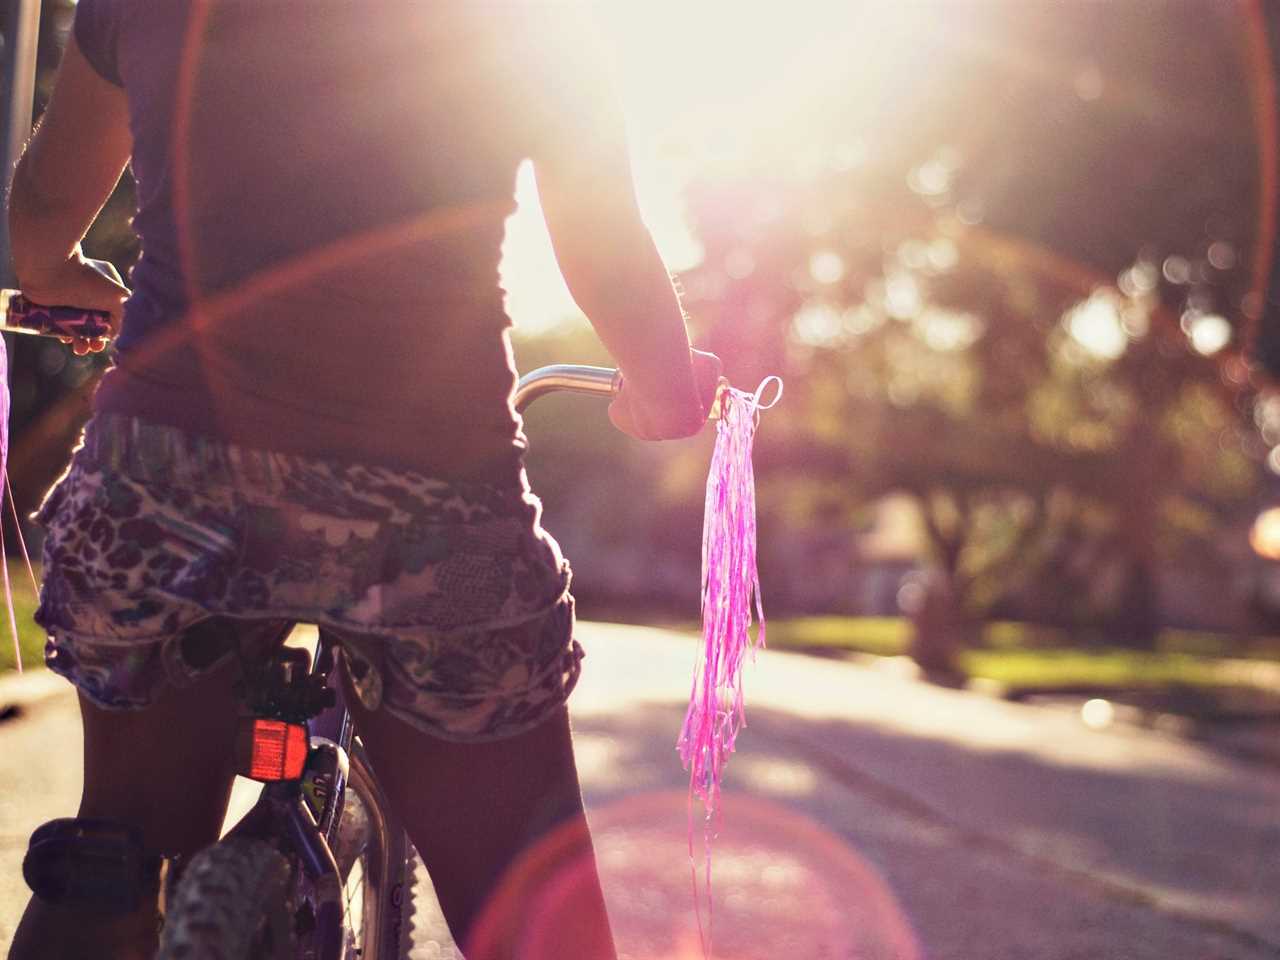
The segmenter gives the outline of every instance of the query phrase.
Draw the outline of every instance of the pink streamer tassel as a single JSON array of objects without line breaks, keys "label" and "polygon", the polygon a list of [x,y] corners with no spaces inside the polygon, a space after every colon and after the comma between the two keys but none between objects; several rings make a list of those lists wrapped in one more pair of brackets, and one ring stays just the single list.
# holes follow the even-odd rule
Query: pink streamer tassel
[{"label": "pink streamer tassel", "polygon": [[[28,552],[7,471],[7,456],[9,448],[9,426],[10,396],[8,382],[8,365],[7,348],[4,340],[0,337],[0,507],[7,496],[21,553],[23,557],[33,591],[38,594],[39,590]],[[2,528],[0,528],[0,580],[2,580],[17,672],[23,672],[19,634]]]},{"label": "pink streamer tassel", "polygon": [[[7,457],[9,446],[9,428],[10,396],[8,384],[8,365],[7,346],[0,337],[0,478],[4,482],[0,486],[0,500],[7,496],[12,500],[12,493],[8,482]],[[0,577],[3,581],[3,588],[5,597],[17,671],[22,674],[21,651],[14,607],[12,588],[9,576],[2,529],[0,529]]]},{"label": "pink streamer tassel", "polygon": [[[677,746],[684,765],[690,774],[690,803],[694,795],[702,799],[707,823],[704,839],[707,900],[710,905],[710,841],[725,765],[745,720],[742,674],[747,654],[765,646],[765,623],[757,570],[757,538],[752,448],[760,410],[773,406],[782,395],[781,379],[769,376],[753,394],[725,387],[706,492],[702,552],[702,582],[703,656],[695,666],[691,698]],[[761,405],[762,394],[774,382],[778,390],[770,404]],[[754,643],[750,635],[753,596],[759,627]],[[693,856],[692,805],[689,854]],[[704,937],[704,951],[709,954],[709,940]]]}]

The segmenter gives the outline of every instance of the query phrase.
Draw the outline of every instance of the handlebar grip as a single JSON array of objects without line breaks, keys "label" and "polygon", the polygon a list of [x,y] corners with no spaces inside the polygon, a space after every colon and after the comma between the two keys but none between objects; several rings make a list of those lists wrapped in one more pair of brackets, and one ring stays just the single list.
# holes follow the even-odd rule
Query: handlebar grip
[{"label": "handlebar grip", "polygon": [[[706,411],[706,417],[708,421],[720,419],[724,415],[725,404],[731,385],[729,379],[721,375],[717,381],[716,386]],[[625,388],[625,382],[619,370],[613,380],[611,396],[615,396]]]},{"label": "handlebar grip", "polygon": [[111,335],[110,315],[106,312],[60,305],[48,306],[34,303],[17,291],[4,291],[8,309],[3,310],[4,322],[0,328],[8,332],[26,333],[61,337],[104,338]]}]

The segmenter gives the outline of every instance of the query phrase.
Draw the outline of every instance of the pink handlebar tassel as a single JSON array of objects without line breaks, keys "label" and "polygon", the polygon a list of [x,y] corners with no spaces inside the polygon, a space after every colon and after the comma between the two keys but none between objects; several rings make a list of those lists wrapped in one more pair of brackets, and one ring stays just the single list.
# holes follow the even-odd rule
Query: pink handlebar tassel
[{"label": "pink handlebar tassel", "polygon": [[[702,655],[695,665],[692,693],[677,748],[690,777],[690,803],[695,795],[702,800],[705,814],[706,892],[710,906],[710,844],[725,765],[745,720],[742,674],[747,654],[765,646],[765,623],[757,569],[757,538],[752,448],[760,411],[776,404],[782,393],[782,381],[775,376],[765,379],[753,394],[723,386],[717,398],[720,415],[706,491],[702,552]],[[759,626],[754,642],[750,634],[753,599]],[[776,384],[777,392],[768,405],[760,402],[770,384]],[[690,852],[693,856],[692,805],[690,811]],[[709,955],[709,937],[704,937],[704,951]]]},{"label": "pink handlebar tassel", "polygon": [[[7,458],[9,446],[9,421],[10,401],[7,345],[0,337],[0,507],[5,496],[12,497],[8,482],[7,467]],[[17,672],[22,673],[23,669],[20,644],[13,599],[12,587],[8,573],[7,558],[2,532],[0,530],[0,580],[2,580]]]}]

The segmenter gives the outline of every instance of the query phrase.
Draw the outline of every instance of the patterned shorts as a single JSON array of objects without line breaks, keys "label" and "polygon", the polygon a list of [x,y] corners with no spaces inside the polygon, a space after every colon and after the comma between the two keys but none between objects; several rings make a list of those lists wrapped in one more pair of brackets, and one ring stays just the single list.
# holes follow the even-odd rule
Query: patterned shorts
[{"label": "patterned shorts", "polygon": [[101,707],[143,708],[170,685],[183,686],[232,656],[265,657],[296,622],[316,624],[339,645],[361,701],[368,709],[382,708],[434,736],[463,741],[496,740],[533,728],[563,704],[577,680],[582,652],[574,639],[569,569],[554,540],[539,527],[540,506],[523,481],[508,487],[473,481],[442,481],[411,472],[331,462],[244,448],[126,417],[107,415],[92,419],[68,470],[47,496],[35,519],[45,528],[44,579],[36,620],[47,632],[46,662]]}]

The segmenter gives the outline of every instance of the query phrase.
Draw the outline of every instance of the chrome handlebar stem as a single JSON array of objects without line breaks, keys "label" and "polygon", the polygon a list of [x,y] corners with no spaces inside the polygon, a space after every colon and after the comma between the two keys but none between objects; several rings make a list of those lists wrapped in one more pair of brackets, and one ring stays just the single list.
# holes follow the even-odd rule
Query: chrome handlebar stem
[{"label": "chrome handlebar stem", "polygon": [[[517,412],[522,412],[535,400],[544,395],[555,392],[564,392],[612,398],[623,388],[622,372],[615,368],[569,364],[554,364],[536,369],[520,377],[514,396],[514,405]],[[728,379],[721,378],[714,399],[708,412],[708,419],[718,419],[729,387]]]},{"label": "chrome handlebar stem", "polygon": [[536,369],[520,377],[514,399],[515,410],[522,413],[535,399],[553,392],[565,392],[599,396],[611,398],[621,389],[622,379],[621,372],[613,368],[570,364],[554,364]]}]

